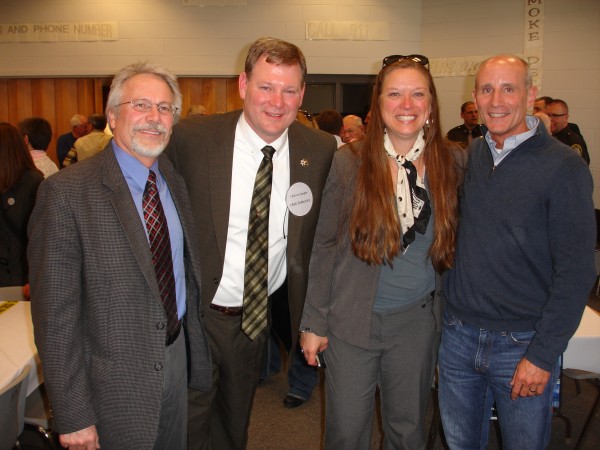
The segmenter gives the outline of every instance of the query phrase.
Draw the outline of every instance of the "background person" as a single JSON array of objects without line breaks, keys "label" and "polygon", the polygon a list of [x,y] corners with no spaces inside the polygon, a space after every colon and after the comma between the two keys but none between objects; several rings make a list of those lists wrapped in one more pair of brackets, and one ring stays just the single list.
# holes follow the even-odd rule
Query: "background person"
[{"label": "background person", "polygon": [[316,121],[320,129],[333,135],[336,140],[338,149],[344,144],[340,136],[343,129],[343,119],[340,113],[333,109],[327,109],[320,112],[316,117]]},{"label": "background person", "polygon": [[463,119],[464,123],[448,131],[447,136],[448,140],[459,143],[465,149],[474,139],[482,136],[481,128],[478,123],[479,119],[479,113],[476,106],[473,101],[467,101],[461,105],[461,118]]},{"label": "background person", "polygon": [[22,136],[36,166],[43,174],[45,179],[59,170],[56,164],[48,157],[46,152],[52,138],[52,131],[50,123],[46,119],[39,117],[34,117],[23,120],[18,126],[20,135]]},{"label": "background person", "polygon": [[79,161],[82,161],[91,157],[103,150],[113,136],[104,132],[104,131],[107,126],[107,120],[105,115],[96,113],[89,116],[89,121],[93,130],[88,134],[76,140],[63,162],[63,166],[67,166]]},{"label": "background person", "polygon": [[[542,112],[547,114],[547,108],[550,103],[554,100],[552,97],[547,96],[543,96],[535,99],[533,110],[534,113]],[[578,134],[583,137],[583,136],[577,124],[573,123],[568,123],[570,129]]]},{"label": "background person", "polygon": [[360,117],[355,115],[348,115],[343,118],[343,127],[341,135],[342,140],[344,143],[348,143],[356,141],[362,139],[365,135],[365,128]]},{"label": "background person", "polygon": [[570,147],[580,155],[586,162],[589,167],[590,161],[590,157],[588,151],[586,142],[581,135],[571,129],[568,122],[569,116],[569,111],[567,103],[559,99],[555,99],[547,105],[546,112],[551,120],[551,132],[552,136]]},{"label": "background person", "polygon": [[425,65],[428,59],[393,56],[386,58],[382,69],[376,78],[371,105],[371,123],[366,138],[340,149],[335,157],[325,190],[311,260],[308,293],[301,324],[301,344],[308,363],[314,365],[316,353],[321,350],[326,363],[326,449],[370,449],[376,386],[380,387],[384,448],[424,449],[425,445],[424,425],[426,406],[435,368],[441,328],[442,302],[436,292],[436,271],[441,272],[452,266],[457,216],[457,191],[460,180],[460,158],[445,146],[439,126],[439,105],[433,80]]},{"label": "background person", "polygon": [[[49,178],[41,185],[37,204],[30,223],[31,298],[35,340],[42,363],[45,383],[54,415],[53,429],[60,434],[60,442],[65,447],[80,449],[130,450],[153,449],[186,450],[188,368],[190,385],[206,390],[210,385],[210,360],[198,313],[200,274],[197,243],[185,184],[163,152],[182,101],[176,77],[159,65],[140,63],[123,68],[113,80],[105,109],[115,138],[99,154]],[[186,358],[186,343],[190,360],[189,367]]]},{"label": "background person", "polygon": [[62,135],[57,138],[57,156],[59,163],[59,168],[64,168],[63,162],[65,158],[77,139],[88,134],[91,130],[90,124],[87,117],[81,114],[76,114],[70,119],[71,131]]},{"label": "background person", "polygon": [[546,449],[550,438],[552,393],[560,370],[558,360],[578,325],[596,275],[594,252],[596,237],[591,174],[581,158],[563,144],[552,138],[538,119],[526,114],[534,102],[536,89],[532,84],[531,70],[525,61],[512,55],[499,55],[483,61],[476,74],[473,95],[484,124],[484,137],[471,145],[467,170],[460,197],[460,213],[454,266],[444,274],[444,296],[447,301],[438,363],[440,411],[446,440],[451,449],[486,448],[492,406],[495,401],[504,449]]},{"label": "background person", "polygon": [[25,144],[17,129],[9,123],[0,122],[0,187],[2,203],[0,209],[0,287],[11,286],[24,286],[28,280],[28,267],[26,251],[28,243],[27,234],[27,226],[31,212],[34,206],[38,187],[43,178],[42,173],[37,169]]},{"label": "background person", "polygon": [[[265,345],[270,333],[269,312],[269,297],[283,286],[287,286],[292,345],[294,349],[305,297],[310,253],[321,201],[321,194],[336,147],[335,140],[327,133],[306,127],[296,120],[305,90],[306,62],[301,50],[293,44],[275,38],[260,38],[250,46],[239,82],[239,92],[244,104],[243,111],[186,119],[177,125],[168,148],[169,156],[186,181],[190,194],[194,216],[201,236],[202,290],[201,314],[208,334],[213,363],[213,386],[209,395],[190,390],[189,441],[190,448],[245,449],[251,405],[264,363]],[[296,194],[313,195],[308,210],[299,211],[286,201],[286,194],[291,188]],[[250,207],[257,198],[268,198],[264,188],[270,193],[268,217],[262,207]]]}]

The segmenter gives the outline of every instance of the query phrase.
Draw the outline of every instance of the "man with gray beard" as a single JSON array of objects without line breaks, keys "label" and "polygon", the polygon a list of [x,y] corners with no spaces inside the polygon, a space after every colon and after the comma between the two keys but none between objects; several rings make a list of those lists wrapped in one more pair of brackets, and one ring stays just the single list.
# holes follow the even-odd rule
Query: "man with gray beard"
[{"label": "man with gray beard", "polygon": [[210,356],[198,312],[200,277],[199,254],[187,191],[184,183],[162,151],[168,142],[182,102],[176,77],[162,67],[146,62],[125,67],[114,78],[105,111],[114,137],[102,152],[51,177],[38,191],[38,198],[29,226],[29,252],[32,313],[35,330],[35,341],[41,358],[46,386],[54,414],[54,426],[64,447],[75,449],[186,449],[187,387],[209,390],[211,370]]}]

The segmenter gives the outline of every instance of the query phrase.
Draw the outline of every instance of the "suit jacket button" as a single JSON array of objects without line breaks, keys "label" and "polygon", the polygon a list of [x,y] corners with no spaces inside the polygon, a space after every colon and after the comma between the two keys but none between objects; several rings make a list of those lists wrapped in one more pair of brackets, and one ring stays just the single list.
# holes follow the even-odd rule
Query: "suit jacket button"
[{"label": "suit jacket button", "polygon": [[205,316],[205,312],[203,311],[200,312],[200,317],[204,318],[203,317]]},{"label": "suit jacket button", "polygon": [[156,328],[159,330],[163,330],[165,327],[165,323],[163,322],[159,322],[156,324]]},{"label": "suit jacket button", "polygon": [[218,285],[219,281],[218,278],[214,277],[216,278],[213,278],[213,284]]},{"label": "suit jacket button", "polygon": [[156,363],[154,367],[156,371],[161,371],[163,367],[162,364],[158,363]]}]

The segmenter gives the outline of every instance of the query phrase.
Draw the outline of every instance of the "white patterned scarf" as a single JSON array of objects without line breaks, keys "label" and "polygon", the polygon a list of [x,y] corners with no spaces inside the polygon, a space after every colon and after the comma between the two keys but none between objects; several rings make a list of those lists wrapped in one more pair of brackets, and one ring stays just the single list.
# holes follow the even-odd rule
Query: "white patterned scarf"
[{"label": "white patterned scarf", "polygon": [[417,171],[412,162],[418,159],[423,153],[425,146],[424,132],[422,129],[410,151],[404,156],[398,155],[395,151],[387,133],[384,136],[384,147],[387,154],[396,160],[398,171],[396,190],[397,207],[405,250],[415,240],[415,231],[425,235],[431,212],[430,204],[423,180],[418,177]]}]

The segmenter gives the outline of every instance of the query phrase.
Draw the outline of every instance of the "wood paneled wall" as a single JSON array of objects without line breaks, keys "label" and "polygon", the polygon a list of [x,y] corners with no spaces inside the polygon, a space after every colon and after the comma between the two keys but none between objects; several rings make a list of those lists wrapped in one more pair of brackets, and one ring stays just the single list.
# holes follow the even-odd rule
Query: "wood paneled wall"
[{"label": "wood paneled wall", "polygon": [[[103,88],[105,92],[110,85],[111,78],[20,78],[16,79],[0,79],[0,121],[8,122],[16,126],[23,119],[34,116],[41,116],[50,122],[53,132],[53,138],[47,154],[56,162],[56,138],[70,130],[69,118],[78,113],[86,115],[104,111]],[[190,104],[201,104],[205,106],[209,114],[229,111],[241,108],[243,104],[239,97],[237,77],[228,78],[178,78],[183,97],[182,116],[185,116]]]}]

